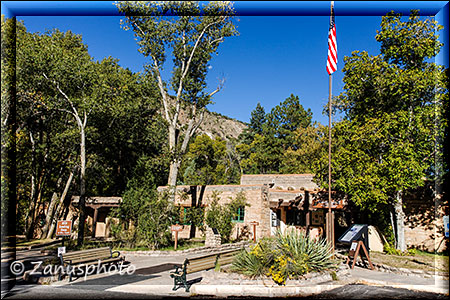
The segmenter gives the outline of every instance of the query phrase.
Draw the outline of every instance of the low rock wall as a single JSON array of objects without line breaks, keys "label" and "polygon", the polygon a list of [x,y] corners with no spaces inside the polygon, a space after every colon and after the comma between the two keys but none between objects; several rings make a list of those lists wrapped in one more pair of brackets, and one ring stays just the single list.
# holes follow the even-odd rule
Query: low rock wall
[{"label": "low rock wall", "polygon": [[184,254],[198,254],[218,252],[220,251],[236,249],[247,247],[251,244],[248,240],[235,243],[231,244],[223,244],[219,246],[214,247],[210,246],[206,246],[195,248],[183,250],[171,251],[162,251],[158,250],[152,251],[121,251],[120,250],[121,254],[127,255],[158,256],[170,256]]}]

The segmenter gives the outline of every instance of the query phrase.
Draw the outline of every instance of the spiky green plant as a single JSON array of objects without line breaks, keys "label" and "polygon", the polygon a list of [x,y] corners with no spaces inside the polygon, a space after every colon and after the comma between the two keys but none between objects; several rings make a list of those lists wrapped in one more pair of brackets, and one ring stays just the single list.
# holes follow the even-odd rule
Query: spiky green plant
[{"label": "spiky green plant", "polygon": [[275,283],[283,285],[289,277],[293,279],[312,271],[319,271],[336,268],[336,264],[331,258],[332,254],[332,250],[331,246],[327,244],[325,240],[312,239],[297,230],[288,230],[284,233],[278,231],[274,237],[266,238],[262,239],[248,250],[244,250],[234,258],[231,270],[252,277],[263,275],[271,276]]},{"label": "spiky green plant", "polygon": [[275,236],[275,243],[277,251],[280,255],[284,255],[292,260],[292,265],[288,265],[297,276],[312,271],[320,271],[335,267],[336,263],[331,259],[332,255],[332,247],[323,239],[314,239],[307,237],[304,233],[297,230],[285,230],[287,231],[283,234],[278,230]]},{"label": "spiky green plant", "polygon": [[266,269],[262,262],[260,258],[250,251],[243,249],[240,253],[236,255],[233,261],[230,269],[231,271],[243,274],[252,278],[264,275]]}]

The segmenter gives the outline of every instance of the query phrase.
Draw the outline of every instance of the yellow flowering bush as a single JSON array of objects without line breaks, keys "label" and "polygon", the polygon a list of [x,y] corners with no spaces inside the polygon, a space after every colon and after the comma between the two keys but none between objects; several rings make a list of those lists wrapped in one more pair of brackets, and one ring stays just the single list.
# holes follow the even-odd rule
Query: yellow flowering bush
[{"label": "yellow flowering bush", "polygon": [[295,231],[288,231],[283,234],[279,232],[273,237],[262,239],[248,250],[244,250],[238,255],[234,259],[231,270],[243,274],[253,277],[264,275],[269,276],[276,283],[280,285],[284,285],[287,279],[296,279],[303,275],[312,271],[320,271],[336,267],[336,263],[331,260],[331,247],[323,240],[310,239],[302,233]]}]

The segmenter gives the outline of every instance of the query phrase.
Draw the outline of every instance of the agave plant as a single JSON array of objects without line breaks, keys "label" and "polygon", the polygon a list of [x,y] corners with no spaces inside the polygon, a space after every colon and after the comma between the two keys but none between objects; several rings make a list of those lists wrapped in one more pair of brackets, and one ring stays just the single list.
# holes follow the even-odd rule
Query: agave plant
[{"label": "agave plant", "polygon": [[295,230],[287,230],[284,234],[279,231],[278,230],[275,236],[275,243],[277,250],[277,252],[289,258],[292,263],[288,267],[296,276],[313,271],[320,271],[332,268],[336,266],[336,263],[331,259],[332,255],[332,247],[323,239],[312,239],[308,237],[302,232]]},{"label": "agave plant", "polygon": [[311,239],[303,233],[296,230],[288,230],[284,233],[278,231],[274,237],[266,238],[261,239],[257,244],[248,250],[244,250],[234,258],[231,270],[252,277],[264,275],[270,276],[278,284],[283,285],[288,278],[297,278],[302,275],[312,271],[320,271],[336,267],[336,263],[331,259],[332,253],[332,247],[324,240]]},{"label": "agave plant", "polygon": [[231,271],[243,274],[252,278],[264,275],[265,271],[265,268],[260,258],[250,251],[243,249],[240,253],[236,255],[232,263]]}]

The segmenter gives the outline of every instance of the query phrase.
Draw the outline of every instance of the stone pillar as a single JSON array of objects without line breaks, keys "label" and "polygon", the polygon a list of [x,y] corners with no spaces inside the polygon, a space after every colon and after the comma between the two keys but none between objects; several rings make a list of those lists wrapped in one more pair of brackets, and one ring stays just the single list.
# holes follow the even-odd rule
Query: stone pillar
[{"label": "stone pillar", "polygon": [[206,229],[206,233],[205,246],[210,247],[216,247],[221,245],[221,237],[219,233],[214,232],[214,231],[212,228],[208,227]]}]

